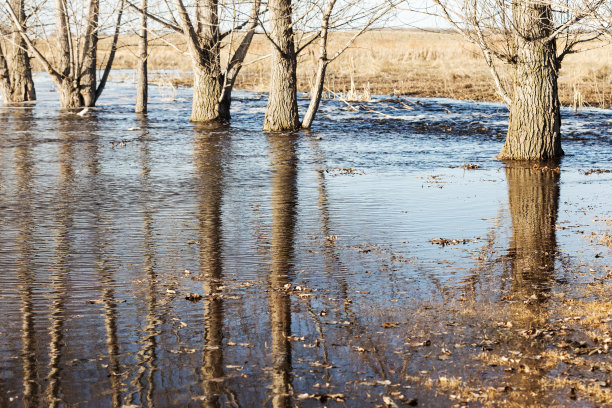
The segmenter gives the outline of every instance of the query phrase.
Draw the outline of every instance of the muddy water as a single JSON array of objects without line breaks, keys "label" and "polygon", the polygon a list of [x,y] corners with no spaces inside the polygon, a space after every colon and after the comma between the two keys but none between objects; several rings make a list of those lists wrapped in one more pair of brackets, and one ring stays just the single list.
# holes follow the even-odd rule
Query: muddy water
[{"label": "muddy water", "polygon": [[[140,118],[132,113],[134,92],[132,83],[111,82],[99,106],[83,116],[59,114],[50,82],[40,76],[37,90],[42,100],[30,107],[0,109],[0,406],[322,406],[376,406],[392,400],[399,405],[441,406],[487,404],[486,387],[516,391],[509,396],[493,395],[494,401],[593,405],[562,388],[552,389],[542,382],[561,373],[535,361],[531,370],[509,370],[501,364],[483,363],[482,353],[543,353],[552,346],[535,342],[524,331],[543,327],[558,316],[556,298],[577,297],[612,264],[610,247],[596,237],[611,233],[612,173],[586,173],[590,169],[612,170],[612,113],[600,110],[564,111],[565,153],[560,172],[507,165],[493,158],[502,146],[507,112],[501,105],[436,99],[378,98],[370,104],[327,101],[312,132],[268,135],[260,131],[266,101],[264,95],[237,92],[231,126],[213,129],[189,124],[190,90],[153,89],[149,116]],[[516,318],[508,330],[499,328],[496,314]],[[453,380],[473,387],[475,396],[461,394]],[[473,171],[461,167],[470,163],[481,166]]]}]

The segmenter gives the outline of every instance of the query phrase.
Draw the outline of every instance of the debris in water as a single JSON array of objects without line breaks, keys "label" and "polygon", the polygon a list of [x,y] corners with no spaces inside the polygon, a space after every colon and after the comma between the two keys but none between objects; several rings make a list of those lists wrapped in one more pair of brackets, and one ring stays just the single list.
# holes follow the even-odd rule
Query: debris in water
[{"label": "debris in water", "polygon": [[201,300],[202,299],[202,295],[195,293],[190,293],[189,295],[185,297],[185,299],[193,302],[197,302]]},{"label": "debris in water", "polygon": [[437,244],[443,246],[449,245],[466,244],[472,242],[473,242],[473,240],[465,239],[457,239],[437,238],[433,238],[435,239],[430,239],[431,244]]},{"label": "debris in water", "polygon": [[385,405],[385,406],[393,408],[399,408],[397,404],[393,401],[393,399],[388,396],[383,396],[382,398]]}]

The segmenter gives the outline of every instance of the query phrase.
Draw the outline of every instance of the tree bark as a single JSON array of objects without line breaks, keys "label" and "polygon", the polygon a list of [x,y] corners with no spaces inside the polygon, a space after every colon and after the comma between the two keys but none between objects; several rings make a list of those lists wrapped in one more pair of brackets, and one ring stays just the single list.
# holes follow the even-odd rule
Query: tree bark
[{"label": "tree bark", "polygon": [[221,91],[221,85],[218,74],[210,70],[211,67],[194,62],[194,84],[193,89],[192,112],[190,118],[191,122],[209,122],[219,120],[229,120],[229,112],[221,109],[220,101]]},{"label": "tree bark", "polygon": [[80,81],[80,90],[82,97],[84,106],[94,106],[96,99],[96,90],[97,80],[96,76],[97,66],[98,23],[99,19],[99,0],[90,0],[88,21],[84,45],[83,46],[83,56],[81,60],[83,61],[82,69],[82,73]]},{"label": "tree bark", "polygon": [[[27,46],[19,31],[17,29],[12,36],[12,47],[3,50],[0,44],[0,94],[5,103],[17,103],[36,100],[36,95],[32,75],[30,60],[26,50]],[[23,29],[23,25],[26,19],[23,0],[14,0],[10,3]]]},{"label": "tree bark", "polygon": [[[147,106],[148,100],[148,73],[147,66],[148,52],[147,45],[148,47],[147,38],[147,15],[141,12],[140,19],[140,30],[139,47],[138,51],[139,57],[137,71],[137,90],[135,112],[138,113],[146,113],[148,108]],[[143,11],[146,12],[148,7],[147,0],[141,0],[141,6]]]},{"label": "tree bark", "polygon": [[[192,36],[190,50],[192,56],[194,69],[194,80],[191,121],[196,122],[206,122],[229,119],[229,111],[225,111],[220,104],[222,81],[220,62],[220,42],[217,0],[207,0],[197,5],[198,31],[197,35],[191,26],[185,32]],[[190,25],[185,20],[184,27]]]},{"label": "tree bark", "polygon": [[85,106],[84,101],[79,89],[75,85],[70,77],[62,79],[56,83],[58,90],[59,97],[60,103],[61,108],[66,109],[80,108]]},{"label": "tree bark", "polygon": [[556,41],[547,39],[553,31],[552,16],[551,4],[538,1],[515,0],[513,5],[514,39],[517,52],[514,75],[513,92],[510,106],[509,123],[506,141],[498,157],[502,159],[534,160],[560,157],[563,153],[561,146],[560,128],[561,124],[557,82],[559,65],[556,54]]},{"label": "tree bark", "polygon": [[297,61],[294,42],[292,24],[292,7],[291,0],[270,0],[268,4],[271,19],[270,23],[272,46],[272,59],[270,92],[263,127],[263,131],[283,131],[296,129],[300,126],[297,103],[297,84],[296,73]]},{"label": "tree bark", "polygon": [[56,83],[58,90],[60,105],[62,109],[78,108],[84,106],[84,102],[80,92],[75,70],[75,57],[73,51],[72,37],[69,28],[67,6],[65,0],[56,0],[56,20],[58,48],[59,48],[58,57],[58,75],[52,77]]}]

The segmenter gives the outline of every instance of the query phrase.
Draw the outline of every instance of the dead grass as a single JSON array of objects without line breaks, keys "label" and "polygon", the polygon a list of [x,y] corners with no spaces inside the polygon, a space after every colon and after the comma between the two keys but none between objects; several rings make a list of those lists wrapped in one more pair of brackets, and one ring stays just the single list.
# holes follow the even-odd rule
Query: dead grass
[{"label": "dead grass", "polygon": [[[366,89],[373,94],[403,94],[425,97],[448,97],[458,99],[498,101],[498,97],[488,69],[478,49],[456,34],[449,32],[428,32],[404,30],[387,30],[367,33],[355,42],[354,46],[330,66],[326,82],[327,91],[348,94],[354,82],[357,93]],[[612,45],[566,57],[560,75],[559,93],[563,105],[607,107],[612,106]],[[151,70],[176,70],[166,79],[177,85],[192,85],[190,56],[181,52],[185,47],[178,36],[174,35],[154,41],[149,61]],[[256,35],[246,62],[237,82],[237,87],[255,91],[267,91],[269,80],[269,59],[264,57],[270,53],[270,46],[264,35]],[[298,78],[300,91],[308,91],[316,63],[316,50],[314,46],[302,52],[299,63]],[[134,68],[136,63],[136,37],[126,36],[121,39],[121,47],[116,58],[116,68]],[[331,38],[331,51],[335,50],[346,41],[351,33],[334,33]],[[101,56],[106,52],[102,45]]]}]

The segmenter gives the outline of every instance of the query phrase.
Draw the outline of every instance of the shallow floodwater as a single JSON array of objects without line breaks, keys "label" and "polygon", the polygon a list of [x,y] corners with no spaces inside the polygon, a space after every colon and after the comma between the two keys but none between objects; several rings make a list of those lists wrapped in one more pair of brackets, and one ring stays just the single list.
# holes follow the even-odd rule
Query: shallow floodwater
[{"label": "shallow floodwater", "polygon": [[[563,112],[564,151],[559,172],[506,164],[493,158],[502,147],[508,111],[500,104],[377,96],[372,103],[325,102],[311,132],[268,134],[261,132],[266,95],[236,91],[231,126],[213,129],[189,123],[190,89],[168,90],[152,87],[148,117],[133,115],[134,88],[131,82],[110,82],[98,106],[82,116],[60,112],[50,81],[41,75],[37,80],[38,104],[24,107],[0,107],[0,406],[161,406],[377,406],[392,400],[400,405],[446,406],[462,402],[423,380],[475,375],[495,386],[510,383],[536,404],[577,402],[532,388],[529,375],[469,365],[485,340],[478,311],[488,306],[506,308],[509,295],[547,318],[547,293],[572,293],[611,263],[610,247],[588,237],[611,232],[612,173],[587,171],[593,169],[612,170],[612,112],[594,109]],[[571,270],[593,270],[583,278],[569,278]],[[455,316],[463,307],[475,313]],[[511,347],[529,348],[518,340]]]}]

